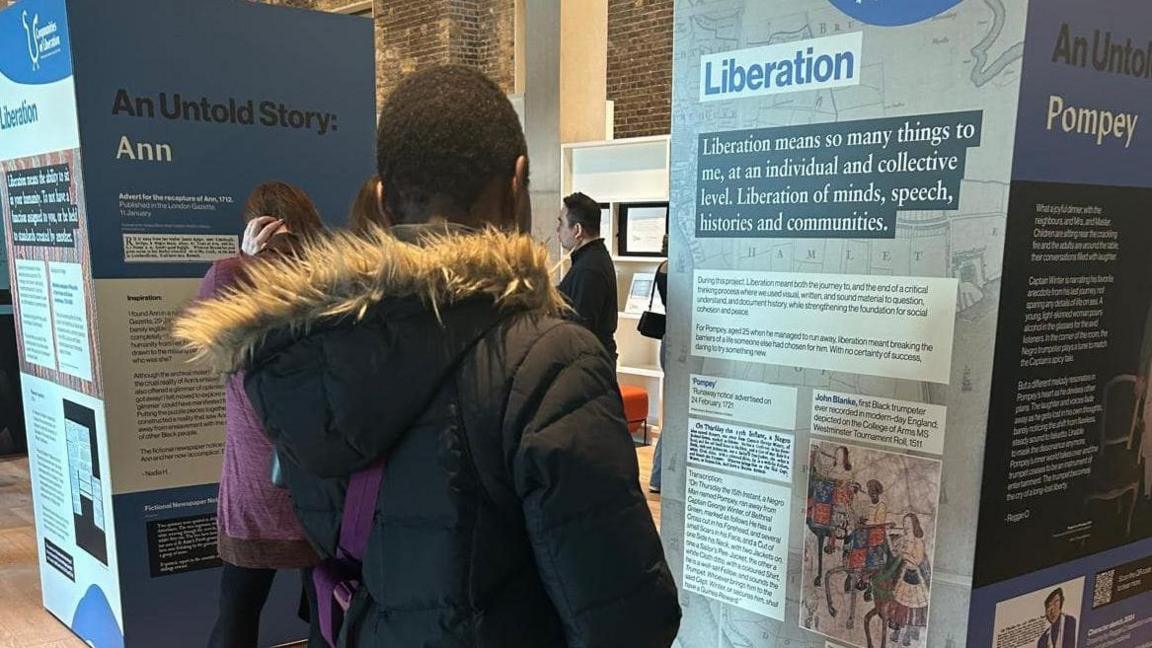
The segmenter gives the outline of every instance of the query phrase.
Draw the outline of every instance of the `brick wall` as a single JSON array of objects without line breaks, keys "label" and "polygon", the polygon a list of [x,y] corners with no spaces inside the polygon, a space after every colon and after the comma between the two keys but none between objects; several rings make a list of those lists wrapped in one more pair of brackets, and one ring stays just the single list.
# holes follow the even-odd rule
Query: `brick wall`
[{"label": "brick wall", "polygon": [[507,0],[376,0],[378,91],[381,98],[407,73],[429,65],[448,63],[467,65],[481,69],[499,83],[507,91],[511,93],[514,83],[514,1]]},{"label": "brick wall", "polygon": [[673,0],[609,0],[607,93],[610,100],[614,100],[614,130],[616,138],[663,134],[670,133],[673,29]]},{"label": "brick wall", "polygon": [[[483,70],[510,93],[514,84],[514,0],[375,0],[374,10],[376,41],[377,92],[380,102],[405,74],[431,65],[451,63],[473,66]],[[323,10],[332,10],[349,5],[350,0],[263,0],[270,3]]]},{"label": "brick wall", "polygon": [[483,45],[478,50],[478,66],[508,92],[513,92],[515,83],[515,0],[480,0],[478,10],[478,25]]},{"label": "brick wall", "polygon": [[393,2],[377,0],[375,9],[377,86],[378,98],[383,99],[399,80],[412,71],[429,66],[449,62],[450,58],[449,44],[451,29],[450,2],[446,0],[410,0],[402,2]]}]

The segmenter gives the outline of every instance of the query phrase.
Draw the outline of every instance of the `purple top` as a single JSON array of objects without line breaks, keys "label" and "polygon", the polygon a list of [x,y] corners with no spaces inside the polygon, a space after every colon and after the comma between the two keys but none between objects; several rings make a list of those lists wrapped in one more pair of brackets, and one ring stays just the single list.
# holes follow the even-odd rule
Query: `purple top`
[{"label": "purple top", "polygon": [[[244,566],[254,560],[264,562],[261,558],[231,559],[237,544],[271,545],[255,553],[259,546],[243,547],[242,555],[261,554],[272,562],[280,561],[294,564],[265,565],[269,567],[292,567],[311,562],[311,556],[293,558],[272,548],[287,549],[282,542],[304,542],[305,538],[294,513],[288,492],[274,485],[271,480],[273,446],[267,437],[244,389],[244,373],[239,372],[229,378],[226,387],[226,435],[223,465],[219,488],[218,519],[221,555],[226,561]],[[244,262],[241,257],[232,257],[215,262],[203,279],[199,293],[201,300],[217,296],[221,290],[234,283]],[[282,553],[279,558],[268,555]]]}]

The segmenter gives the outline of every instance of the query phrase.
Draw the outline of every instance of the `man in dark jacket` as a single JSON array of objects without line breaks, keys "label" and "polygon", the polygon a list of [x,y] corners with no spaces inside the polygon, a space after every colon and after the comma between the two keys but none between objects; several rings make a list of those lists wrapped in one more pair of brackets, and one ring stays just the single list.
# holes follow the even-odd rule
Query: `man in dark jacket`
[{"label": "man in dark jacket", "polygon": [[601,342],[612,358],[617,356],[617,348],[614,338],[618,323],[617,277],[611,256],[600,233],[601,208],[593,199],[582,193],[577,192],[564,198],[564,206],[558,219],[557,234],[562,247],[571,253],[571,266],[558,288],[572,307],[577,317]]},{"label": "man in dark jacket", "polygon": [[399,84],[381,111],[378,162],[386,214],[395,235],[341,236],[313,245],[303,263],[253,263],[247,273],[256,289],[193,307],[177,326],[176,334],[224,369],[247,368],[247,392],[283,458],[283,472],[305,532],[325,557],[335,554],[348,477],[382,459],[387,459],[363,566],[362,583],[348,610],[338,645],[351,647],[620,648],[667,647],[676,635],[680,614],[675,586],[637,478],[638,465],[625,424],[613,365],[600,343],[586,331],[557,317],[565,307],[551,280],[547,250],[524,235],[506,234],[529,213],[526,146],[516,115],[500,88],[474,70],[444,66],[416,74]]}]

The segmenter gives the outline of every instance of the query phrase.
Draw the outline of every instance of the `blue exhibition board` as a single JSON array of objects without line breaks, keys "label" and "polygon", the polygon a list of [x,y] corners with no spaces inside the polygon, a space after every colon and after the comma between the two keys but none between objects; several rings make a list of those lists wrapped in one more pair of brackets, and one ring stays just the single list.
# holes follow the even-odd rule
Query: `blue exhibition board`
[{"label": "blue exhibition board", "polygon": [[[333,14],[270,8],[255,2],[225,1],[209,10],[199,3],[117,0],[114,11],[102,2],[77,2],[72,10],[78,51],[76,78],[82,148],[97,163],[85,164],[88,208],[103,217],[92,226],[93,275],[97,278],[202,276],[206,263],[148,263],[125,253],[124,237],[182,234],[236,236],[240,207],[254,185],[274,178],[297,185],[311,196],[326,219],[342,223],[358,187],[373,170],[375,90],[364,80],[374,78],[370,22]],[[121,200],[122,195],[146,194],[182,198],[195,209],[165,209],[165,200]],[[145,161],[150,149],[163,161]]]},{"label": "blue exhibition board", "polygon": [[[1147,210],[1152,198],[1152,136],[1145,122],[1152,99],[1152,6],[1136,0],[1110,0],[1100,3],[1055,0],[1029,3],[1006,239],[1005,275],[991,399],[971,611],[969,645],[994,645],[1030,627],[1025,610],[1034,618],[1043,614],[1045,599],[1060,591],[1066,615],[1079,620],[1077,646],[1107,645],[1128,648],[1152,643],[1152,418],[1152,394],[1144,386],[1152,369],[1152,277],[1146,264],[1152,229]],[[1044,415],[1028,415],[1057,401],[1032,387],[1045,384],[1065,402],[1074,402],[1077,381],[1085,386],[1086,406],[1079,415],[1062,405],[1040,425]],[[1047,326],[1026,314],[1044,294],[1055,298],[1045,310],[1064,324]],[[1038,360],[1036,333],[1046,334],[1044,344],[1060,346],[1062,354]],[[1018,476],[1026,471],[1036,475],[1031,486]],[[1066,318],[1070,308],[1089,317]]]},{"label": "blue exhibition board", "polygon": [[[340,224],[360,185],[373,169],[375,98],[373,36],[371,20],[232,0],[193,4],[177,0],[23,0],[0,13],[0,289],[11,289],[28,434],[44,607],[96,648],[198,647],[206,644],[216,615],[220,573],[216,539],[221,461],[225,451],[223,386],[206,368],[193,365],[167,335],[172,316],[196,296],[201,279],[213,261],[236,254],[243,229],[242,206],[255,185],[274,180],[290,182],[309,194],[328,223]],[[262,618],[261,644],[275,645],[304,638],[307,627],[298,617],[302,586],[299,574],[288,570],[279,575]]]}]

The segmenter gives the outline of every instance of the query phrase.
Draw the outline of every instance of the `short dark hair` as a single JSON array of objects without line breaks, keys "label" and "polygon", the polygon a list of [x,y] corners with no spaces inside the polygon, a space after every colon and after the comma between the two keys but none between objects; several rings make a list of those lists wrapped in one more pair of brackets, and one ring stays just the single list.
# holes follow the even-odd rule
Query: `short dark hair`
[{"label": "short dark hair", "polygon": [[1045,606],[1047,607],[1055,598],[1059,597],[1062,606],[1065,601],[1065,597],[1062,588],[1057,588],[1049,594],[1045,600]]},{"label": "short dark hair", "polygon": [[306,240],[311,240],[323,233],[325,228],[315,205],[309,196],[303,190],[286,182],[272,181],[257,186],[251,193],[245,202],[243,215],[245,223],[261,216],[271,216],[282,220],[290,232]]},{"label": "short dark hair", "polygon": [[433,67],[408,75],[390,94],[381,111],[377,135],[377,167],[384,189],[386,206],[396,224],[424,222],[434,207],[445,207],[466,214],[493,179],[514,177],[518,157],[527,155],[526,141],[516,113],[504,92],[481,72],[467,67],[450,65]]},{"label": "short dark hair", "polygon": [[575,192],[564,198],[563,203],[567,211],[567,223],[570,227],[579,224],[591,234],[599,236],[602,212],[599,204],[585,193]]}]

